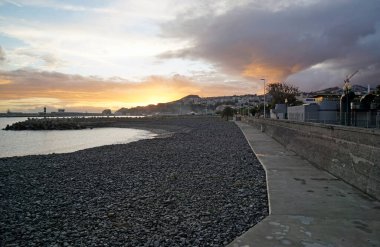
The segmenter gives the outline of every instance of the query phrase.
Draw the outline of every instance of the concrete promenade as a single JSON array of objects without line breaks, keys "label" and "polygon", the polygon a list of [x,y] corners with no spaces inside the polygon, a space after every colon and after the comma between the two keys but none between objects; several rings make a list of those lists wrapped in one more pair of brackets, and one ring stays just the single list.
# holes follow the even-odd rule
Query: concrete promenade
[{"label": "concrete promenade", "polygon": [[241,129],[255,154],[266,170],[270,212],[269,216],[228,245],[230,247],[247,246],[254,247],[275,247],[279,246],[310,247],[359,247],[380,246],[380,202],[372,198],[330,174],[313,166],[306,160],[287,150],[274,140],[254,127],[241,122],[235,122]]}]

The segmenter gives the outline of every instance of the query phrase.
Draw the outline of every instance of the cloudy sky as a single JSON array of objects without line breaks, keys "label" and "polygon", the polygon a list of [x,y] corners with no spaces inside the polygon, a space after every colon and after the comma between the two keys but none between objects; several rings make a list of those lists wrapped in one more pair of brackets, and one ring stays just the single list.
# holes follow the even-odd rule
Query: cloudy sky
[{"label": "cloudy sky", "polygon": [[286,82],[297,86],[304,91],[316,90],[332,86],[342,86],[345,77],[355,71],[360,71],[352,80],[353,84],[376,86],[380,84],[380,0],[374,0],[217,0],[194,0],[190,1],[176,0],[87,0],[80,1],[68,0],[0,0],[0,111],[40,111],[45,104],[49,109],[64,108],[68,110],[99,111],[106,108],[117,109],[125,107],[171,101],[190,94],[205,96],[263,93],[263,82],[259,79],[266,78],[269,83]]}]

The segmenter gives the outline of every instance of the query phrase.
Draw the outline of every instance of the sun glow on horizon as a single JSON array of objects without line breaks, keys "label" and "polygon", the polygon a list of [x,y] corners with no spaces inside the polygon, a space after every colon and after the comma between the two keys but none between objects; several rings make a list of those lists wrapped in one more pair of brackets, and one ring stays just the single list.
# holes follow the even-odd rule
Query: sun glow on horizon
[{"label": "sun glow on horizon", "polygon": [[38,111],[44,106],[48,106],[56,109],[60,108],[75,109],[84,109],[87,107],[92,110],[96,109],[100,111],[107,108],[115,110],[125,107],[145,106],[151,104],[164,103],[176,100],[189,94],[197,93],[201,91],[201,86],[183,77],[160,77],[156,76],[146,78],[146,80],[139,82],[105,80],[100,78],[74,76],[56,73],[46,73],[28,70],[16,72],[3,72],[2,76],[7,83],[0,84],[0,111],[5,111],[9,110],[18,111],[24,109],[28,111]]}]

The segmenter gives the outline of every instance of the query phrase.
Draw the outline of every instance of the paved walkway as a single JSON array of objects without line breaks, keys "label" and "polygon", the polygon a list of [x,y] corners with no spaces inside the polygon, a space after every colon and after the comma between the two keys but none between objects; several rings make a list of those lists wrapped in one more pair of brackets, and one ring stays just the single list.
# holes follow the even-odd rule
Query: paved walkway
[{"label": "paved walkway", "polygon": [[256,128],[241,122],[236,122],[244,134],[256,155],[266,170],[270,211],[270,215],[261,222],[233,241],[227,246],[232,247],[244,246],[259,247],[291,246],[298,247],[353,247],[380,246],[380,202],[375,200],[328,173],[315,167],[291,151],[287,151],[284,147]]}]

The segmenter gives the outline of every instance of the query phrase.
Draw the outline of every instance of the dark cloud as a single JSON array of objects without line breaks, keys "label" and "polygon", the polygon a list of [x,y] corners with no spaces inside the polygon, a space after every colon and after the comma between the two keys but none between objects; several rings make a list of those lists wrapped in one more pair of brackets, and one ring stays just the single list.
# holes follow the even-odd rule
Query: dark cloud
[{"label": "dark cloud", "polygon": [[309,87],[317,88],[326,82],[318,79],[317,72],[321,73],[321,79],[331,74],[339,80],[335,84],[340,83],[344,78],[339,77],[359,69],[360,72],[357,77],[358,83],[380,84],[380,0],[368,0],[364,1],[350,0],[326,1],[321,0],[311,4],[291,5],[272,11],[267,8],[258,8],[254,3],[232,9],[224,14],[190,19],[179,17],[174,21],[163,25],[163,37],[185,39],[193,43],[192,47],[176,51],[169,51],[159,57],[163,58],[182,57],[208,60],[225,72],[237,74],[247,77],[259,78],[265,76],[273,80],[283,81],[289,77],[299,83],[306,83]]},{"label": "dark cloud", "polygon": [[5,51],[3,50],[1,46],[0,47],[0,63],[5,61],[6,57]]}]

